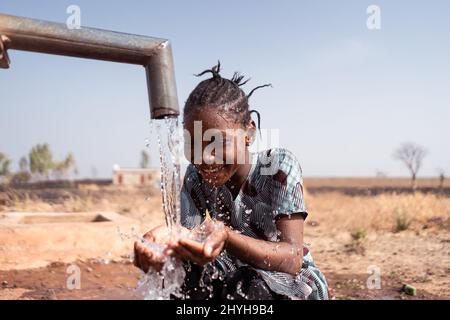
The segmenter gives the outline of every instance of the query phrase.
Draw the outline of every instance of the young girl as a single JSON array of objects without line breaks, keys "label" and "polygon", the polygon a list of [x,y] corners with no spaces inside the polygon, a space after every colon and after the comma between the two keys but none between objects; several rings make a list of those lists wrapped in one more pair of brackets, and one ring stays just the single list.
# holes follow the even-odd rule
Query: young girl
[{"label": "young girl", "polygon": [[[189,230],[201,224],[216,226],[204,244],[188,238],[182,238],[168,244],[166,254],[176,256],[184,261],[187,274],[183,288],[184,294],[192,299],[329,299],[326,280],[314,263],[310,252],[303,244],[304,221],[308,215],[303,197],[303,187],[301,167],[293,154],[285,149],[274,149],[252,154],[248,149],[255,137],[256,126],[251,117],[251,112],[256,112],[259,126],[259,113],[249,109],[248,99],[259,86],[246,95],[240,87],[247,82],[237,72],[231,80],[220,77],[220,64],[197,75],[212,74],[212,78],[202,81],[191,93],[184,107],[184,127],[192,139],[197,136],[198,124],[201,124],[201,138],[207,130],[215,130],[223,135],[223,149],[214,151],[209,155],[205,151],[199,162],[194,158],[196,141],[187,142],[186,155],[191,162],[185,174],[181,197],[181,225]],[[135,247],[135,265],[145,272],[151,267],[159,269],[163,259],[137,241]],[[166,228],[161,226],[147,233],[144,237],[151,241],[162,243],[168,241]],[[205,150],[205,142],[201,141],[201,147]],[[223,228],[216,228],[222,223]]]}]

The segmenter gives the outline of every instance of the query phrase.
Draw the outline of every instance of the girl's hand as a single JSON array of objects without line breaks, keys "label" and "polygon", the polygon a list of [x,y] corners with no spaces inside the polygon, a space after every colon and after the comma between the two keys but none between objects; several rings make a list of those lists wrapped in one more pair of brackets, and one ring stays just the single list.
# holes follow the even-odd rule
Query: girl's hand
[{"label": "girl's hand", "polygon": [[[175,255],[184,260],[188,260],[202,266],[215,260],[218,255],[220,254],[224,247],[228,238],[228,231],[225,226],[218,228],[213,228],[215,229],[212,234],[210,234],[204,243],[203,243],[184,237],[169,246],[174,251]],[[220,223],[211,221],[210,221],[207,223]]]},{"label": "girl's hand", "polygon": [[[147,273],[151,266],[158,271],[160,271],[163,265],[165,259],[165,255],[161,255],[147,247],[142,243],[137,240],[134,244],[134,265],[142,270]],[[150,242],[161,244],[167,244],[169,240],[169,232],[166,226],[161,225],[155,228],[146,233],[143,237]]]}]

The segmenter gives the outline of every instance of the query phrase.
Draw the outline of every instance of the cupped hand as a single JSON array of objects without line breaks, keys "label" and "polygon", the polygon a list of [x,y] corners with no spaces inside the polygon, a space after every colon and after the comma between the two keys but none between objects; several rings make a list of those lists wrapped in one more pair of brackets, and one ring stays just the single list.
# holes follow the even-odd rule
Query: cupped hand
[{"label": "cupped hand", "polygon": [[186,261],[191,261],[201,266],[213,261],[214,261],[224,248],[228,237],[228,229],[220,222],[209,220],[204,223],[215,224],[214,226],[209,225],[208,228],[213,230],[203,243],[194,240],[189,237],[181,237],[176,241],[172,241],[169,247],[174,253],[178,257]]},{"label": "cupped hand", "polygon": [[[155,270],[160,271],[163,265],[166,256],[157,251],[153,250],[140,241],[136,241],[134,244],[134,265],[139,268],[146,273],[152,266]],[[155,228],[144,234],[143,238],[150,243],[154,243],[162,245],[166,245],[170,239],[170,235],[169,231],[167,227],[162,225]]]},{"label": "cupped hand", "polygon": [[173,252],[168,245],[171,239],[174,238],[176,233],[183,234],[188,234],[189,230],[180,226],[171,233],[169,229],[164,225],[160,225],[144,234],[143,238],[149,243],[160,245],[163,249],[159,250],[152,249],[152,246],[148,246],[141,241],[135,241],[134,246],[134,265],[146,273],[152,268],[158,271],[160,271],[164,263],[167,256],[174,255]]}]

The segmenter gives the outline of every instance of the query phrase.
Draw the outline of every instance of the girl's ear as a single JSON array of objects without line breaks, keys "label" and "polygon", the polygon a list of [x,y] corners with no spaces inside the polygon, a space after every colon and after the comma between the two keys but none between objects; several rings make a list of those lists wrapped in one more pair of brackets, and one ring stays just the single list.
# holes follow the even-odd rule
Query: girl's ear
[{"label": "girl's ear", "polygon": [[248,126],[248,128],[246,138],[246,145],[249,146],[255,141],[256,137],[256,133],[257,131],[255,122],[252,120],[251,120]]}]

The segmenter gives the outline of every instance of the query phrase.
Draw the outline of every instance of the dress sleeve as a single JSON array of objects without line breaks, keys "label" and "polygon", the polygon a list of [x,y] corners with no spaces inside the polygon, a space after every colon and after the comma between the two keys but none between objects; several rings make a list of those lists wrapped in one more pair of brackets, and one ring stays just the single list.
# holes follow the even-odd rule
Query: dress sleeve
[{"label": "dress sleeve", "polygon": [[293,214],[300,214],[305,220],[308,214],[304,200],[303,185],[302,170],[300,165],[294,154],[284,149],[274,149],[271,156],[272,160],[276,166],[273,168],[272,175],[272,209],[275,218]]}]

